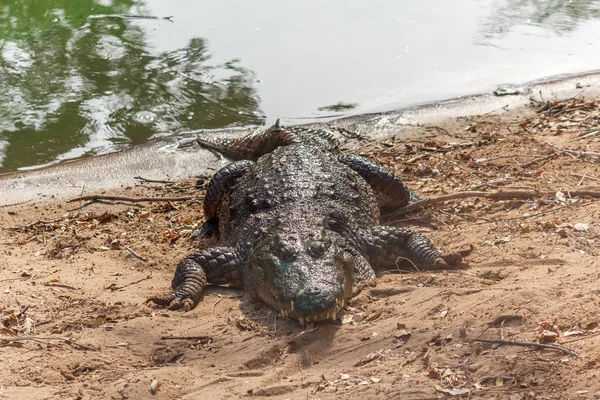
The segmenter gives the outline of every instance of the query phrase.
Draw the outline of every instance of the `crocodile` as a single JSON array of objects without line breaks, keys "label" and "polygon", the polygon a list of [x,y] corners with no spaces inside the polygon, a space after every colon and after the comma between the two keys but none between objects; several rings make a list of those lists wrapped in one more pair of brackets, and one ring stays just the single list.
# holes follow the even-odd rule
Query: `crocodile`
[{"label": "crocodile", "polygon": [[174,310],[189,311],[199,302],[207,284],[241,287],[253,298],[261,300],[285,316],[296,319],[303,325],[310,322],[336,319],[347,300],[375,282],[376,271],[396,266],[398,260],[406,260],[419,269],[453,269],[462,265],[461,252],[445,253],[437,249],[428,238],[415,230],[379,224],[381,207],[402,207],[411,201],[411,193],[397,176],[388,169],[364,157],[342,153],[336,140],[327,133],[297,127],[285,128],[278,123],[266,130],[241,139],[210,142],[199,140],[202,145],[219,150],[236,161],[219,170],[208,184],[204,204],[205,222],[201,229],[203,235],[217,237],[218,246],[192,253],[178,263],[169,293],[152,297],[148,300]]}]

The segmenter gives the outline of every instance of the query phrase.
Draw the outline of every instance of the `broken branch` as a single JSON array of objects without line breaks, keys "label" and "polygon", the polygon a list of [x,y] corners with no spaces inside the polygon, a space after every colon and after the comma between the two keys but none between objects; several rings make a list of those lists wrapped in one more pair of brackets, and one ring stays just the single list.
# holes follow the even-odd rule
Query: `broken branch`
[{"label": "broken branch", "polygon": [[52,340],[61,341],[65,343],[85,350],[98,351],[99,348],[87,345],[84,345],[67,338],[42,337],[26,336],[19,336],[21,337],[5,338],[0,339],[0,343],[4,342],[5,343],[15,342],[20,341],[32,341],[41,342],[52,346],[53,345],[44,341]]},{"label": "broken branch", "polygon": [[14,203],[2,205],[0,205],[0,208],[10,207],[14,206],[28,203],[32,201],[31,198],[30,200]]},{"label": "broken branch", "polygon": [[476,163],[484,163],[495,160],[509,158],[520,157],[524,157],[539,158],[544,157],[544,155],[534,154],[517,154],[513,155],[508,155],[498,156],[490,158],[484,158],[475,160]]},{"label": "broken branch", "polygon": [[565,153],[574,155],[578,157],[592,156],[593,157],[600,157],[600,153],[594,152],[588,152],[580,150],[574,150],[562,148],[553,145],[549,143],[545,143],[548,145],[553,148],[557,150]]},{"label": "broken branch", "polygon": [[78,201],[87,201],[108,200],[118,201],[139,202],[156,202],[179,201],[185,201],[194,199],[194,196],[170,197],[130,197],[122,196],[100,195],[87,195],[89,196],[84,196],[73,199],[67,201],[68,203]]},{"label": "broken branch", "polygon": [[148,261],[147,258],[144,257],[135,252],[134,250],[129,247],[126,247],[126,250],[130,252],[133,256],[139,259],[144,262],[146,262]]},{"label": "broken branch", "polygon": [[[556,193],[555,191],[502,191],[494,192],[472,191],[459,192],[421,200],[408,205],[386,216],[389,220],[421,208],[431,205],[451,200],[469,198],[488,198],[492,200],[500,200],[523,199],[536,198],[549,196],[554,197]],[[589,191],[584,190],[580,191],[569,191],[570,196],[588,196],[594,198],[600,198],[600,191]]]},{"label": "broken branch", "polygon": [[553,350],[560,351],[572,356],[577,356],[576,352],[570,349],[560,345],[550,344],[545,344],[530,342],[525,342],[508,340],[498,339],[472,339],[472,341],[503,345],[509,345],[525,347],[532,347],[542,349],[548,349]]},{"label": "broken branch", "polygon": [[141,282],[152,278],[152,274],[150,273],[149,275],[144,278],[142,278],[138,280],[119,287],[118,285],[117,287],[114,283],[105,288],[105,290],[109,290],[114,291],[123,289],[127,287]]},{"label": "broken branch", "polygon": [[190,340],[207,341],[214,340],[209,336],[161,336],[160,340]]},{"label": "broken branch", "polygon": [[521,168],[526,168],[535,164],[542,161],[546,161],[550,159],[558,157],[561,154],[559,153],[552,153],[552,154],[538,158],[526,163],[522,164],[521,163]]},{"label": "broken branch", "polygon": [[169,184],[174,183],[173,181],[161,180],[155,180],[144,178],[140,176],[136,176],[133,178],[142,182],[150,183],[154,183]]},{"label": "broken branch", "polygon": [[579,177],[583,182],[583,179],[587,179],[592,180],[598,182],[600,182],[600,179],[587,175],[587,171],[586,169],[586,174],[581,175],[583,174],[570,173],[571,176]]}]

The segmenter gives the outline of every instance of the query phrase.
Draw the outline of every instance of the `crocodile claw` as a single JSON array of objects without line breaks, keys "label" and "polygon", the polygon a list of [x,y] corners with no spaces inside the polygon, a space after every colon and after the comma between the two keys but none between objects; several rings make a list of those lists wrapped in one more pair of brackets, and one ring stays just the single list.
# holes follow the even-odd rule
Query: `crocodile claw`
[{"label": "crocodile claw", "polygon": [[454,269],[461,266],[463,258],[460,253],[456,252],[451,253],[447,253],[438,258],[434,262],[434,269]]},{"label": "crocodile claw", "polygon": [[186,312],[192,309],[194,304],[192,299],[186,298],[183,299],[178,297],[173,293],[170,293],[165,295],[158,295],[148,298],[146,302],[152,302],[157,305],[164,306],[170,310],[181,310]]}]

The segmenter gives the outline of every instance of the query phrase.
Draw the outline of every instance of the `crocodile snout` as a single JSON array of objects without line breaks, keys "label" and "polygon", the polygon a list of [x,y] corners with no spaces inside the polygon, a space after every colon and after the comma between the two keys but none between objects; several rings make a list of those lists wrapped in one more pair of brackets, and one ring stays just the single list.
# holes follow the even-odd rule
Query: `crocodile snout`
[{"label": "crocodile snout", "polygon": [[314,317],[321,314],[328,313],[332,311],[336,311],[337,301],[337,294],[342,290],[336,290],[333,288],[325,288],[311,287],[297,294],[295,303],[296,309],[298,313],[309,317]]}]

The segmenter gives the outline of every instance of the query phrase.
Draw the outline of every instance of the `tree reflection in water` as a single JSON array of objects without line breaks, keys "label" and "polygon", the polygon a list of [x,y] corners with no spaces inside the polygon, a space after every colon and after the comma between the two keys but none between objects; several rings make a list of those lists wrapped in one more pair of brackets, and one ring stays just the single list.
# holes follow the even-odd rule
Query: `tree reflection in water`
[{"label": "tree reflection in water", "polygon": [[540,27],[560,35],[570,32],[585,22],[600,17],[600,1],[595,0],[502,0],[494,3],[492,14],[486,22],[482,24],[481,35],[488,40],[501,37],[507,34],[517,26],[526,24]]},{"label": "tree reflection in water", "polygon": [[[193,38],[185,48],[154,55],[146,42],[144,32],[136,20],[111,18],[88,18],[100,14],[121,14],[144,7],[142,2],[131,0],[115,0],[107,7],[104,1],[80,0],[33,0],[29,1],[4,1],[0,6],[0,172],[113,149],[123,144],[141,144],[150,138],[183,130],[261,124],[259,100],[254,86],[254,74],[241,66],[239,59],[211,66],[206,39]],[[172,22],[157,20],[155,24],[167,24]]]}]

